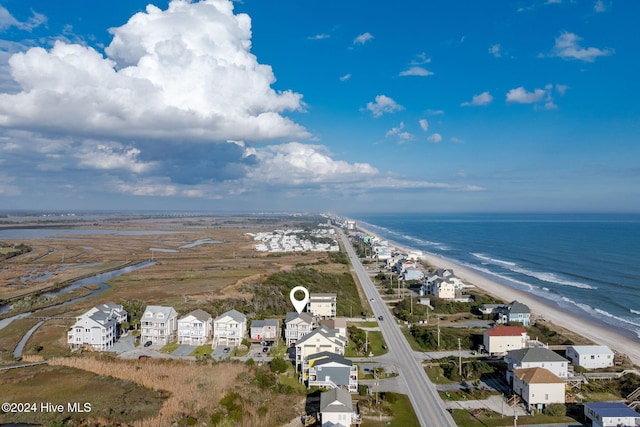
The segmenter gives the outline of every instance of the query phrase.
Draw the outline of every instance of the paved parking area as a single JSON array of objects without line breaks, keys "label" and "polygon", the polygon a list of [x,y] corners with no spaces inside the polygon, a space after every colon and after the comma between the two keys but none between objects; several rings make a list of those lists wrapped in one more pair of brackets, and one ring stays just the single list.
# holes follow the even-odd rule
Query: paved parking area
[{"label": "paved parking area", "polygon": [[181,357],[185,356],[189,356],[197,347],[198,346],[192,345],[181,344],[171,355]]},{"label": "paved parking area", "polygon": [[[217,359],[228,359],[230,355],[233,350],[233,347],[225,346],[219,346],[215,348],[211,354],[211,357]],[[226,353],[224,350],[225,348],[229,349]]]},{"label": "paved parking area", "polygon": [[130,334],[121,336],[117,342],[113,346],[111,350],[112,351],[119,354],[136,349],[135,348],[135,343],[134,345],[135,337]]}]

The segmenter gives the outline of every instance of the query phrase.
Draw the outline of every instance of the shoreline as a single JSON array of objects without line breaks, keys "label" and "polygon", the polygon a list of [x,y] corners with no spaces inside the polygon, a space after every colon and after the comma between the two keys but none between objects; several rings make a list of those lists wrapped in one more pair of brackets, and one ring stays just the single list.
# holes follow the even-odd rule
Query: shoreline
[{"label": "shoreline", "polygon": [[449,268],[454,270],[454,274],[468,284],[476,287],[499,299],[509,302],[516,300],[528,306],[532,312],[548,321],[578,334],[600,345],[606,345],[617,352],[627,355],[633,364],[640,365],[640,343],[632,339],[620,330],[609,325],[586,316],[581,316],[565,311],[554,302],[528,293],[499,282],[473,269],[448,258],[404,245],[383,238],[358,224],[356,228],[368,234],[387,241],[397,249],[408,252],[414,250],[422,252],[422,261],[437,268]]}]

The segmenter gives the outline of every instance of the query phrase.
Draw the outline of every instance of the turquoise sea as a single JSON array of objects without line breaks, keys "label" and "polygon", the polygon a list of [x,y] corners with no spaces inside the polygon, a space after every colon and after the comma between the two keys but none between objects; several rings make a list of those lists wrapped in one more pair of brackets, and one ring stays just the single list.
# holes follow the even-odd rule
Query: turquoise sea
[{"label": "turquoise sea", "polygon": [[474,269],[495,280],[547,300],[572,313],[606,324],[636,339],[640,339],[640,215],[581,214],[377,214],[349,215],[364,227],[384,238],[397,244],[444,256]]}]

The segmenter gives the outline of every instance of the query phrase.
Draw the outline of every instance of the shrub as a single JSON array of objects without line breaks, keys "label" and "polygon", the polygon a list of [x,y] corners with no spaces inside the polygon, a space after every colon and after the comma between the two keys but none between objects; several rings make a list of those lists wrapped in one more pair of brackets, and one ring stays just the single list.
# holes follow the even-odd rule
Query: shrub
[{"label": "shrub", "polygon": [[272,359],[272,360],[269,364],[271,371],[277,373],[283,373],[287,371],[289,366],[289,363],[283,359],[279,357],[276,357]]},{"label": "shrub", "polygon": [[550,416],[559,417],[565,416],[566,414],[566,406],[563,404],[550,404],[545,406],[543,410],[543,414]]}]

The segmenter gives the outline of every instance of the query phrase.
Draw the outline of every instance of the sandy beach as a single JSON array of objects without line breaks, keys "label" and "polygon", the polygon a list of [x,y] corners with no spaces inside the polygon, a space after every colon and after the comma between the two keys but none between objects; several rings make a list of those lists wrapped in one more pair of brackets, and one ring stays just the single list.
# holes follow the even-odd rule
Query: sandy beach
[{"label": "sandy beach", "polygon": [[[547,321],[572,331],[598,344],[605,345],[621,353],[626,354],[635,365],[640,365],[640,343],[629,338],[619,333],[615,330],[599,324],[585,317],[579,317],[567,312],[556,306],[528,293],[518,290],[498,282],[474,270],[461,265],[452,260],[422,251],[422,261],[430,265],[439,268],[448,268],[454,270],[455,275],[470,285],[474,285],[497,298],[508,302],[516,300],[525,304],[529,307],[534,315],[543,317]],[[390,242],[395,247],[403,251],[416,250]],[[376,234],[359,226],[359,229],[368,234],[375,236]]]}]

